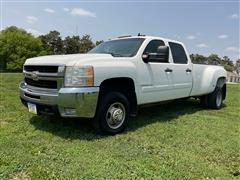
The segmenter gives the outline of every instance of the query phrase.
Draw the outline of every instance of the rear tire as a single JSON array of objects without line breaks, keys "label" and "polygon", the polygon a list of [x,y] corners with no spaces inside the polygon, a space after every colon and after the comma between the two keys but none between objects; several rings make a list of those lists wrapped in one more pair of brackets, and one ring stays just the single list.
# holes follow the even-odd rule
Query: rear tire
[{"label": "rear tire", "polygon": [[217,87],[213,92],[207,95],[201,97],[200,99],[200,103],[203,107],[207,107],[215,109],[220,109],[222,106],[223,98],[223,94],[222,89]]},{"label": "rear tire", "polygon": [[214,92],[209,95],[208,100],[208,104],[210,108],[216,109],[220,109],[222,106],[223,96],[222,89],[218,88],[216,88]]},{"label": "rear tire", "polygon": [[92,122],[95,129],[98,133],[105,134],[116,134],[122,132],[125,128],[127,121],[128,121],[130,112],[129,107],[129,103],[126,97],[122,93],[116,92],[110,92],[103,96],[98,105],[98,109],[97,110],[96,115]]}]

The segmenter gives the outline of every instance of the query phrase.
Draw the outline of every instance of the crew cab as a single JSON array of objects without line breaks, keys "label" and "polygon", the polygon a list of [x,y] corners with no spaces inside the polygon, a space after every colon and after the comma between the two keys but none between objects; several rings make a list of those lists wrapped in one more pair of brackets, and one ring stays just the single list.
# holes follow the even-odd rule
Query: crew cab
[{"label": "crew cab", "polygon": [[140,105],[190,97],[194,97],[200,99],[201,105],[214,109],[220,109],[226,96],[226,72],[223,67],[210,65],[200,65],[192,63],[186,48],[183,43],[159,37],[145,36],[133,36],[121,37],[104,42],[94,48],[85,54],[59,55],[44,56],[27,59],[23,67],[24,80],[19,84],[20,93],[20,97],[23,104],[28,107],[29,111],[39,115],[46,114],[56,114],[66,118],[79,117],[88,118],[91,120],[94,127],[98,132],[109,134],[115,134],[124,130],[130,115],[136,115]]}]

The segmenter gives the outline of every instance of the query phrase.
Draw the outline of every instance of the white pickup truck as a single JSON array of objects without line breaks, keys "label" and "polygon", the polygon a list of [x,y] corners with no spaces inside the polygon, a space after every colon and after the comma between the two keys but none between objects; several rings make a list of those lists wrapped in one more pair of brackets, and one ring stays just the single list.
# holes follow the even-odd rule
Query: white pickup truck
[{"label": "white pickup truck", "polygon": [[135,36],[121,37],[102,43],[94,48],[86,54],[60,55],[45,56],[27,59],[23,68],[24,80],[19,85],[21,101],[24,105],[28,107],[29,111],[38,114],[58,114],[63,117],[82,117],[91,118],[94,127],[100,132],[110,134],[115,134],[123,131],[125,127],[130,115],[136,115],[139,104],[140,105],[189,97],[199,98],[202,105],[209,108],[218,109],[222,107],[222,102],[226,96],[226,72],[223,67],[219,66],[193,64],[185,47],[181,42],[158,37],[144,36]]}]

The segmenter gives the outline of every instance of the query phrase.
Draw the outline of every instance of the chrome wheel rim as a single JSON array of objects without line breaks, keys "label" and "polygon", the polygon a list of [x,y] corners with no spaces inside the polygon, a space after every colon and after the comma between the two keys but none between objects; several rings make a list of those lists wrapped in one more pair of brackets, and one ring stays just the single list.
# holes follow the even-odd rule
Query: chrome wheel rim
[{"label": "chrome wheel rim", "polygon": [[221,92],[218,92],[217,95],[216,99],[216,103],[217,107],[220,107],[222,102],[222,96]]},{"label": "chrome wheel rim", "polygon": [[123,123],[125,119],[126,115],[126,111],[125,108],[123,104],[119,102],[116,102],[112,104],[108,109],[106,115],[106,119],[107,123],[110,128],[115,129],[119,128]]}]

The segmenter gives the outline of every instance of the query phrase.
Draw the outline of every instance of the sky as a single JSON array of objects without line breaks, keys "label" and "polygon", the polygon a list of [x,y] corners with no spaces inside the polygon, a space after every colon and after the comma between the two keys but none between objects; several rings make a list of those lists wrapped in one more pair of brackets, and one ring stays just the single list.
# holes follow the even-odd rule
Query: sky
[{"label": "sky", "polygon": [[68,1],[60,0],[45,1],[41,0],[36,1],[30,0],[0,0],[1,9],[0,7],[1,29],[12,25],[23,28],[35,35],[45,34],[52,30],[56,30],[60,32],[62,37],[89,34],[94,41],[99,40],[106,40],[123,35],[136,35],[140,32],[142,34],[162,37],[182,41],[187,47],[189,52],[207,55],[215,53],[221,56],[228,56],[234,61],[239,58],[240,49],[239,40],[240,29],[239,25],[240,17],[239,11],[240,7],[240,0],[180,0],[130,1],[100,1],[82,1],[72,0]]}]

